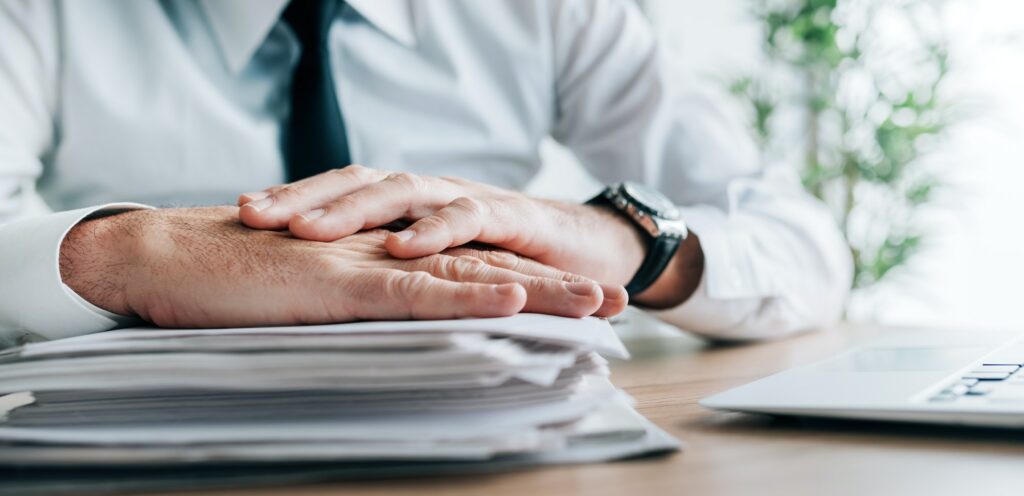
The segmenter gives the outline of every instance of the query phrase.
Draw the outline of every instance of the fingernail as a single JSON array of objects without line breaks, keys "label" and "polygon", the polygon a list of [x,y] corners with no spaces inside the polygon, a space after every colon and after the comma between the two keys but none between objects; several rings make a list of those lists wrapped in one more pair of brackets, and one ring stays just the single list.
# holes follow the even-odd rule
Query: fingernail
[{"label": "fingernail", "polygon": [[416,234],[416,232],[411,230],[406,230],[398,232],[393,234],[400,240],[406,242],[413,238]]},{"label": "fingernail", "polygon": [[623,298],[628,298],[628,294],[622,286],[606,285],[601,287],[605,299],[610,300],[617,300]]},{"label": "fingernail", "polygon": [[518,287],[518,283],[511,283],[507,284],[498,285],[494,286],[494,290],[500,295],[505,296],[510,296],[516,293]]},{"label": "fingernail", "polygon": [[306,212],[300,215],[305,221],[309,222],[314,220],[323,216],[326,210],[321,208]]},{"label": "fingernail", "polygon": [[268,197],[270,193],[261,191],[259,192],[254,192],[244,193],[243,196],[248,197],[250,202],[260,200]]},{"label": "fingernail", "polygon": [[585,282],[577,282],[575,283],[566,283],[565,285],[568,290],[572,293],[579,296],[592,296],[598,288],[596,284]]},{"label": "fingernail", "polygon": [[274,202],[272,198],[268,197],[262,199],[250,202],[244,205],[245,207],[249,207],[253,209],[257,212],[259,212],[271,206]]}]

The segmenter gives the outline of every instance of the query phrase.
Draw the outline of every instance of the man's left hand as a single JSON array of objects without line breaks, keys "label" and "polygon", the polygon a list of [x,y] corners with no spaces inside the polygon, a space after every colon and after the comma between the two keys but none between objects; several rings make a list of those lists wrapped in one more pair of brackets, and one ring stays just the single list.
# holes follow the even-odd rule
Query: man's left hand
[{"label": "man's left hand", "polygon": [[[389,235],[385,242],[386,250],[395,258],[413,258],[439,253],[448,248],[475,241],[506,249],[548,265],[602,282],[621,286],[628,282],[640,265],[645,254],[645,239],[628,220],[605,208],[533,198],[523,194],[458,178],[420,176],[403,172],[392,172],[351,165],[289,184],[272,187],[260,192],[242,194],[239,199],[241,221],[247,226],[260,229],[289,229],[294,236],[308,240],[333,241],[367,229],[375,228],[400,220],[414,221],[408,228]],[[662,295],[653,299],[678,304],[686,295]]]}]

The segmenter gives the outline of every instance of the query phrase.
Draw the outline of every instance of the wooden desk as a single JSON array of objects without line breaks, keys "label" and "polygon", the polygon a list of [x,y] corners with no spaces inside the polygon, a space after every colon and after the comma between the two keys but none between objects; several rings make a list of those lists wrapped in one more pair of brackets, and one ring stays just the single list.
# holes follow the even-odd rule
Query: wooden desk
[{"label": "wooden desk", "polygon": [[264,495],[291,494],[311,496],[342,495],[449,495],[532,496],[544,494],[573,495],[685,495],[848,494],[979,494],[1018,489],[1024,482],[1024,433],[848,422],[804,421],[708,411],[697,405],[698,399],[784,369],[825,357],[886,330],[871,327],[846,325],[830,331],[756,345],[724,347],[712,347],[685,335],[627,340],[635,359],[613,365],[613,381],[637,399],[639,412],[688,444],[684,452],[661,458],[581,466],[559,467],[493,475],[341,483],[257,490],[194,492],[188,495]]}]

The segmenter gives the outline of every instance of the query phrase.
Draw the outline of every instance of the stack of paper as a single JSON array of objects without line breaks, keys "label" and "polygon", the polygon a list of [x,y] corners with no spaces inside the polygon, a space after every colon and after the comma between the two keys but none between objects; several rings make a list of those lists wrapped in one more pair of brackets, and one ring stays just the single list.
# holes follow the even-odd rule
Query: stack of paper
[{"label": "stack of paper", "polygon": [[33,467],[100,467],[143,470],[171,465],[201,467],[259,463],[265,476],[268,463],[292,463],[287,477],[316,472],[316,477],[416,473],[416,466],[437,470],[484,469],[549,463],[598,461],[678,448],[677,442],[633,411],[630,398],[612,386],[602,354],[623,359],[628,354],[606,321],[525,314],[507,318],[442,321],[360,323],[301,327],[200,330],[128,329],[28,345],[0,352],[0,465],[21,467],[14,475],[34,475]]}]

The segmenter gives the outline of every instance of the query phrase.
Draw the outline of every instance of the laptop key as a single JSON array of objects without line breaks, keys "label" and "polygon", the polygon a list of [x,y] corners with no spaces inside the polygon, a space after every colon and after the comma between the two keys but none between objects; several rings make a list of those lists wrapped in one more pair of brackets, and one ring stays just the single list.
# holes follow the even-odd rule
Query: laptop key
[{"label": "laptop key", "polygon": [[980,381],[1000,381],[1009,377],[1011,373],[1005,372],[971,372],[961,377],[964,379],[976,379]]},{"label": "laptop key", "polygon": [[974,386],[968,389],[966,394],[970,396],[983,396],[989,394],[994,390],[994,386],[990,383],[979,383]]},{"label": "laptop key", "polygon": [[955,384],[944,390],[939,394],[947,393],[959,396],[966,394],[969,390],[969,387],[963,384]]},{"label": "laptop key", "polygon": [[989,364],[1012,364],[1020,366],[1024,366],[1024,342],[1019,342],[1007,348],[1001,349],[996,351],[991,355],[984,358],[982,363]]},{"label": "laptop key", "polygon": [[1012,373],[1017,371],[1020,367],[1017,365],[1005,365],[989,364],[986,364],[974,369],[973,372],[983,372]]}]

